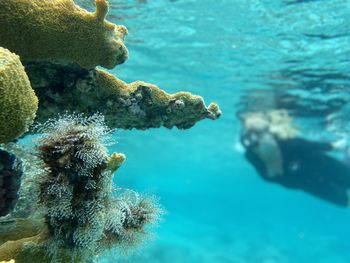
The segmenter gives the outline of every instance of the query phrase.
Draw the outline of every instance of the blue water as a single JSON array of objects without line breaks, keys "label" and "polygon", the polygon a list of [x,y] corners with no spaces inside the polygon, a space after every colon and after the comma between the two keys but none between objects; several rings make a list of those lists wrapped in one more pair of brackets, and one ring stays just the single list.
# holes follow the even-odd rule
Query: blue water
[{"label": "blue water", "polygon": [[350,263],[350,210],[331,205],[302,192],[289,190],[264,182],[244,158],[238,142],[240,127],[236,112],[250,102],[259,108],[271,107],[274,93],[285,92],[299,94],[305,112],[321,105],[327,107],[328,100],[338,96],[344,100],[344,107],[339,109],[336,122],[327,123],[328,114],[312,111],[305,115],[299,114],[296,119],[305,137],[321,138],[346,137],[349,130],[346,106],[350,100],[350,1],[344,0],[270,0],[166,0],[122,1],[110,0],[112,10],[108,20],[128,26],[129,32],[126,43],[130,53],[129,60],[111,72],[128,82],[139,79],[156,84],[169,92],[187,91],[204,96],[206,102],[217,102],[224,113],[218,121],[205,120],[186,131],[159,129],[144,131],[116,131],[115,136],[119,143],[109,150],[126,153],[127,160],[114,179],[119,186],[157,195],[167,212],[155,231],[156,236],[127,258],[115,260],[110,254],[104,257],[101,262],[190,263],[299,263]]}]

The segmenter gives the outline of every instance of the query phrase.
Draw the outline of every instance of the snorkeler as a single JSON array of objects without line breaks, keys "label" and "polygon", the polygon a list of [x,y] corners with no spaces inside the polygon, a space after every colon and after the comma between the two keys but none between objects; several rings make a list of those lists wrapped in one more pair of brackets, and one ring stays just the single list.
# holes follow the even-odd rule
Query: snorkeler
[{"label": "snorkeler", "polygon": [[246,150],[245,155],[246,159],[254,166],[260,176],[265,180],[270,182],[279,184],[287,188],[302,190],[310,194],[339,206],[346,207],[350,205],[350,196],[348,191],[350,188],[350,166],[334,157],[328,154],[335,149],[333,143],[321,142],[316,142],[297,137],[297,130],[291,125],[291,119],[286,111],[282,110],[275,110],[264,113],[246,113],[242,118],[244,129],[241,135],[241,142]]}]

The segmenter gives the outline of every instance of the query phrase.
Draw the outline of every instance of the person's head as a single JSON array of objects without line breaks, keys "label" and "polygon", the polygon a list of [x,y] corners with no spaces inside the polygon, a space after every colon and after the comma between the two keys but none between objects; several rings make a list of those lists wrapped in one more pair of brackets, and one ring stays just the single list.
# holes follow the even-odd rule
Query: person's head
[{"label": "person's head", "polygon": [[264,134],[268,134],[269,132],[269,125],[268,121],[264,116],[262,112],[248,112],[250,113],[245,113],[243,117],[242,118],[243,126],[242,139],[242,143],[245,148],[248,148],[257,146],[261,140],[261,138]]},{"label": "person's head", "polygon": [[269,110],[271,111],[253,112],[248,112],[241,115],[241,118],[243,123],[244,133],[254,134],[257,136],[268,133],[275,137],[279,139],[286,139],[295,137],[297,135],[298,131],[292,122],[292,118],[291,118],[286,110]]},{"label": "person's head", "polygon": [[271,111],[267,112],[254,112],[246,113],[242,119],[244,128],[242,133],[241,142],[246,150],[251,152],[262,161],[265,166],[266,171],[265,175],[269,178],[274,178],[283,174],[283,158],[277,139],[284,139],[289,137],[287,136],[294,136],[296,131],[292,126],[288,114],[276,111]]}]

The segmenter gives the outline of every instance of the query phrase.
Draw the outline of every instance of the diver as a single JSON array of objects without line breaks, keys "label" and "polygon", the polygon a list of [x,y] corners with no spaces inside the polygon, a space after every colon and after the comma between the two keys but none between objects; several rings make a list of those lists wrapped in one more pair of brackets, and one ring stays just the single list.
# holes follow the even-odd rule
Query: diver
[{"label": "diver", "polygon": [[273,110],[268,112],[264,112],[246,113],[240,117],[243,123],[244,128],[241,137],[241,142],[246,150],[245,155],[246,159],[252,164],[260,176],[265,180],[269,182],[276,183],[290,189],[296,189],[301,190],[319,198],[339,206],[346,207],[350,205],[350,166],[346,163],[329,154],[336,148],[335,143],[311,141],[297,136],[297,130],[292,126],[290,117],[285,110]]}]

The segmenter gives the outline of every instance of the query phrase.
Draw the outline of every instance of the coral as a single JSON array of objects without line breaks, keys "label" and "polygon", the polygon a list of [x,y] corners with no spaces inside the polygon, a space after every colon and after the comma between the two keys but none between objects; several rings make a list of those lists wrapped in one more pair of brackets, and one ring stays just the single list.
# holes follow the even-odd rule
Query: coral
[{"label": "coral", "polygon": [[125,160],[126,158],[124,154],[113,153],[110,157],[108,157],[107,161],[107,165],[106,170],[108,170],[113,173],[120,167]]},{"label": "coral", "polygon": [[[0,260],[6,260],[15,259],[15,263],[30,263],[35,262],[48,263],[52,262],[50,258],[47,254],[44,249],[43,243],[47,240],[48,236],[48,230],[45,228],[37,234],[33,236],[22,238],[17,240],[9,241],[0,246]],[[67,255],[62,253],[61,258],[66,260],[64,262],[72,262]],[[77,260],[73,262],[78,262]]]},{"label": "coral", "polygon": [[[140,196],[133,192],[128,191],[116,197],[110,199],[109,206],[105,211],[106,218],[97,218],[95,219],[104,221],[104,230],[103,237],[99,242],[99,250],[111,249],[117,246],[123,249],[128,249],[140,243],[148,235],[144,227],[157,221],[161,211],[155,200],[150,197]],[[19,238],[13,241],[8,241],[0,246],[0,260],[8,260],[15,258],[17,263],[26,263],[39,262],[43,263],[60,262],[86,262],[97,256],[90,250],[97,247],[88,247],[89,250],[79,247],[74,249],[66,247],[63,241],[51,236],[49,230],[45,227],[38,233],[37,225],[33,225],[33,222],[27,221],[27,228],[14,228],[18,232],[10,232],[12,238]],[[81,234],[80,241],[84,242],[83,244],[79,243],[74,245],[84,246],[91,241],[88,239],[94,236],[96,232],[88,233],[90,232],[78,232]],[[19,232],[23,230],[27,232]]]},{"label": "coral", "polygon": [[11,141],[25,132],[34,119],[38,106],[38,100],[31,86],[28,78],[20,61],[18,56],[12,53],[8,50],[0,47],[0,127],[0,143],[5,143]]},{"label": "coral", "polygon": [[[19,200],[14,210],[4,218],[0,218],[0,260],[14,260],[18,263],[41,262],[90,262],[107,249],[118,247],[124,249],[132,247],[148,236],[147,226],[156,223],[163,211],[155,198],[138,194],[130,190],[116,192],[113,186],[113,176],[125,159],[124,154],[114,153],[109,155],[107,148],[112,142],[111,135],[114,128],[141,129],[161,127],[187,129],[202,119],[217,119],[221,114],[218,104],[212,103],[207,108],[202,97],[186,92],[169,94],[154,85],[140,81],[128,84],[95,66],[100,66],[111,69],[125,61],[129,54],[122,40],[127,33],[126,27],[113,24],[105,20],[109,7],[107,0],[95,0],[96,10],[91,13],[74,4],[74,0],[0,0],[0,45],[20,55],[25,65],[28,78],[18,57],[5,49],[0,49],[0,143],[7,142],[6,149],[23,158],[24,179],[18,193],[19,178],[12,178],[17,188],[11,187],[11,193],[19,194]],[[29,78],[40,100],[37,119],[44,124],[37,126],[35,131],[41,134],[36,141],[35,157],[11,145],[10,141],[24,133],[35,116],[38,106],[38,100],[30,84]],[[7,176],[4,184],[0,181],[0,186],[9,185]],[[4,207],[0,201],[0,215],[6,214],[1,211]],[[1,171],[9,172],[7,168],[0,167]]]},{"label": "coral", "polygon": [[[121,166],[125,159],[125,155],[114,153],[109,156],[106,147],[112,142],[110,136],[112,131],[105,125],[103,115],[97,114],[87,117],[76,115],[64,115],[57,119],[52,119],[35,127],[42,134],[36,139],[38,156],[41,160],[42,172],[31,175],[31,183],[35,185],[38,192],[37,199],[39,205],[36,212],[33,212],[31,217],[25,218],[16,218],[10,217],[0,221],[0,252],[0,260],[6,260],[15,259],[17,263],[38,262],[86,262],[96,257],[105,250],[118,246],[122,248],[129,248],[141,242],[147,235],[145,226],[156,222],[162,211],[154,198],[140,195],[129,190],[113,193],[113,174]],[[29,158],[18,149],[14,148],[12,150],[21,154],[25,158]],[[36,160],[32,165],[38,165]]]},{"label": "coral", "polygon": [[141,129],[154,128],[162,126],[170,128],[175,126],[181,129],[186,129],[191,127],[197,122],[205,118],[216,119],[220,116],[221,112],[217,105],[213,103],[206,107],[202,97],[193,95],[187,92],[181,92],[174,94],[169,94],[154,85],[139,81],[128,84],[117,78],[111,74],[99,69],[87,70],[81,68],[76,65],[61,65],[49,63],[27,63],[26,66],[28,74],[41,102],[38,113],[38,119],[42,121],[55,116],[63,110],[73,112],[83,112],[89,114],[98,111],[104,115],[107,123],[110,127],[128,129],[136,128]]},{"label": "coral", "polygon": [[44,221],[42,217],[36,216],[25,218],[14,218],[10,216],[0,218],[0,246],[4,243],[9,240],[19,240],[25,238],[34,236],[40,233],[44,225]]},{"label": "coral", "polygon": [[[147,128],[163,126],[167,128],[171,128],[175,126],[181,129],[186,129],[192,127],[196,122],[206,118],[215,119],[219,117],[221,113],[217,105],[212,103],[208,108],[205,105],[202,97],[194,95],[188,92],[179,92],[175,94],[168,94],[156,86],[142,81],[138,81],[128,84],[118,79],[113,75],[102,70],[96,69],[96,87],[101,90],[105,91],[108,97],[106,103],[109,109],[105,115],[107,119],[108,115],[112,121],[112,125],[116,127],[145,129]],[[123,116],[122,119],[117,120],[116,116]]]},{"label": "coral", "polygon": [[20,187],[21,181],[21,177],[23,173],[22,162],[12,154],[6,151],[0,149],[0,216],[4,216],[8,214],[14,207],[19,197],[18,192]]},{"label": "coral", "polygon": [[63,117],[56,120],[49,120],[40,129],[43,134],[39,141],[38,149],[40,157],[50,171],[40,184],[40,192],[39,201],[46,210],[47,223],[53,236],[50,248],[53,258],[57,257],[59,253],[55,251],[60,247],[77,251],[89,246],[89,251],[93,256],[98,250],[98,242],[103,238],[106,205],[110,190],[111,173],[105,172],[108,161],[107,150],[102,141],[110,131],[103,123],[103,117],[99,115],[94,115],[88,118],[74,115]]},{"label": "coral", "polygon": [[162,211],[158,205],[154,197],[144,196],[131,191],[126,191],[114,199],[110,206],[105,235],[106,236],[103,240],[104,246],[111,248],[117,243],[120,246],[128,248],[136,245],[143,240],[146,234],[144,227],[145,225],[154,224],[157,220]]},{"label": "coral", "polygon": [[44,211],[46,224],[49,232],[48,237],[42,244],[35,246],[36,250],[47,250],[51,259],[62,260],[62,255],[70,254],[74,258],[83,261],[94,257],[106,248],[110,248],[118,244],[137,244],[145,234],[144,226],[157,220],[160,209],[152,199],[137,196],[133,198],[126,194],[112,195],[112,181],[114,172],[120,167],[125,159],[124,155],[115,153],[108,157],[106,146],[111,142],[109,136],[112,131],[105,125],[103,115],[95,114],[89,117],[85,117],[81,115],[64,115],[57,119],[49,120],[45,123],[37,126],[38,131],[42,133],[37,142],[38,153],[47,172],[36,179],[39,186],[39,202]]},{"label": "coral", "polygon": [[74,0],[0,0],[0,46],[7,48],[19,55],[22,60],[47,61],[74,62],[85,68],[93,68],[97,65],[108,68],[113,68],[117,65],[123,63],[127,58],[128,52],[123,42],[123,38],[127,33],[127,29],[123,26],[116,25],[105,20],[108,10],[108,4],[107,0],[96,0],[96,11],[92,14],[74,4]]}]

